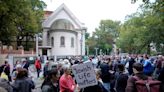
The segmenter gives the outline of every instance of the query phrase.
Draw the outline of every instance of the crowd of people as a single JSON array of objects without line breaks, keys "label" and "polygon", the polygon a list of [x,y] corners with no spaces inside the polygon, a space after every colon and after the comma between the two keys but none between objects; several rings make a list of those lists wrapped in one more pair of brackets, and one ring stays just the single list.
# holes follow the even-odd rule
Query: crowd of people
[{"label": "crowd of people", "polygon": [[[51,62],[46,61],[46,62],[43,67],[39,58],[36,59],[34,64],[36,69],[38,79],[40,77],[40,73],[43,69],[43,72],[44,80],[41,86],[41,91],[44,92],[164,92],[164,56],[160,55],[156,56],[150,56],[145,54],[143,55],[136,55],[132,54],[134,55],[120,56],[98,56],[96,57],[92,56],[87,59],[81,58],[83,57],[77,58],[74,57],[66,59],[65,60],[56,62],[53,66]],[[0,66],[0,74],[1,72],[0,80],[0,92],[31,92],[33,91],[31,90],[35,88],[35,84],[33,81],[31,77],[29,77],[28,72],[29,63],[26,60],[20,63],[18,60],[14,66],[12,73],[10,73],[10,66],[7,61],[4,64]],[[75,79],[74,75],[71,70],[72,65],[85,63],[88,62],[92,62],[95,72],[96,78],[98,82],[97,85],[85,87],[86,88],[79,88],[76,80]],[[5,91],[1,91],[2,90],[7,90]]]}]

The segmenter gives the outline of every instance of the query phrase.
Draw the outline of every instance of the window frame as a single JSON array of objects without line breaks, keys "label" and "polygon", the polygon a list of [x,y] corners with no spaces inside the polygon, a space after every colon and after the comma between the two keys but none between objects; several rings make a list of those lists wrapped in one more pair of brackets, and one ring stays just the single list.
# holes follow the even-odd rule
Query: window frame
[{"label": "window frame", "polygon": [[65,38],[66,37],[62,36],[60,38],[60,47],[65,47]]}]

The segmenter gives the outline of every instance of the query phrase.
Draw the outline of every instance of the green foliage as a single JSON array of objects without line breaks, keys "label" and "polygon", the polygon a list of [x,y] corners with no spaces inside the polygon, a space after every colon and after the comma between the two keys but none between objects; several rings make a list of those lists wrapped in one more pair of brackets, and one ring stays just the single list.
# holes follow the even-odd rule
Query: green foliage
[{"label": "green foliage", "polygon": [[85,39],[89,39],[90,34],[87,32],[85,34]]},{"label": "green foliage", "polygon": [[117,46],[122,49],[123,52],[134,53],[146,53],[150,54],[150,44],[153,43],[153,44],[156,48],[157,52],[161,52],[163,48],[164,47],[160,44],[164,44],[164,23],[163,18],[164,18],[162,14],[161,15],[161,11],[157,12],[157,11],[154,7],[154,6],[156,2],[154,3],[152,3],[146,4],[141,7],[140,6],[141,11],[131,15],[132,16],[128,16],[127,21],[121,26],[120,31],[120,35],[118,40],[117,41]]},{"label": "green foliage", "polygon": [[105,54],[109,54],[110,51],[111,53],[112,47],[113,42],[114,44],[114,39],[116,39],[117,38],[119,33],[118,31],[120,23],[119,21],[106,20],[102,20],[101,19],[99,28],[96,28],[94,33],[93,31],[93,33],[92,37],[91,37],[86,41],[86,45],[88,45],[90,50],[89,49],[90,53],[90,54],[94,54],[95,52],[95,48],[98,48],[98,53],[99,55],[100,51],[103,51],[101,52]]},{"label": "green foliage", "polygon": [[[1,40],[3,44],[10,45],[12,40],[16,38],[17,43],[22,41],[26,38],[29,38],[34,36],[34,34],[40,31],[41,31],[41,22],[43,18],[43,10],[45,6],[46,6],[44,2],[39,0],[1,0],[0,3],[0,42]],[[19,43],[21,44],[17,44],[18,46],[23,44]],[[26,39],[27,41],[30,39]],[[21,39],[17,39],[19,38],[21,38]]]}]

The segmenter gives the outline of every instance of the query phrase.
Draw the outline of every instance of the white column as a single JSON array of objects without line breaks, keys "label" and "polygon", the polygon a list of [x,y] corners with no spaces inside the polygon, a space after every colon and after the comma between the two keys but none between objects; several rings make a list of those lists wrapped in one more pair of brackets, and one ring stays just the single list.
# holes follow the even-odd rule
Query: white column
[{"label": "white column", "polygon": [[43,29],[43,37],[42,35],[43,38],[43,42],[42,40],[43,46],[47,46],[47,42],[48,38],[47,35],[48,29]]},{"label": "white column", "polygon": [[77,47],[78,51],[77,55],[81,55],[81,41],[80,43],[81,39],[81,32],[79,31],[77,35]]},{"label": "white column", "polygon": [[85,47],[85,37],[86,29],[83,29],[82,32],[83,36],[82,34],[82,55],[85,55],[85,50],[86,52]]}]

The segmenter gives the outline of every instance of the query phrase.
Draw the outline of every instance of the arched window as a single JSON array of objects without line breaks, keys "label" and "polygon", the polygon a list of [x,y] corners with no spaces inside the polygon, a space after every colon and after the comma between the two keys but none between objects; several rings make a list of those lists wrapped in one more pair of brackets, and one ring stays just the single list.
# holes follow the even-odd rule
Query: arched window
[{"label": "arched window", "polygon": [[65,37],[63,36],[61,36],[60,41],[60,46],[63,47],[65,46]]},{"label": "arched window", "polygon": [[71,47],[74,47],[74,39],[75,38],[71,37]]},{"label": "arched window", "polygon": [[55,38],[51,37],[51,45],[53,48],[54,44],[54,39]]}]

